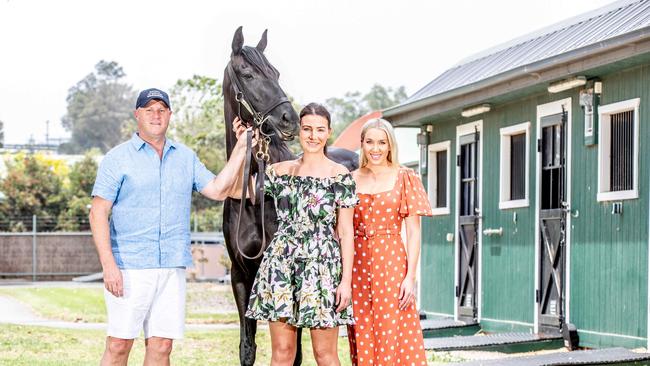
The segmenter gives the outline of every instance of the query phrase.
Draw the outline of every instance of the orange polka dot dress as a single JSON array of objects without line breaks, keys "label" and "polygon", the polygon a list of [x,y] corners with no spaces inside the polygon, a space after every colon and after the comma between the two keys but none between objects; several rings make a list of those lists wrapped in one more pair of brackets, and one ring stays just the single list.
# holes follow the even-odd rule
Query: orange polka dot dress
[{"label": "orange polka dot dress", "polygon": [[395,185],[392,190],[374,194],[357,193],[360,200],[354,211],[355,247],[352,280],[352,296],[355,324],[347,326],[353,366],[416,366],[427,365],[419,316],[414,304],[404,310],[398,310],[400,286],[407,273],[407,252],[401,234],[403,218],[415,215],[428,216],[432,214],[426,193],[420,179],[412,169],[400,168]]}]

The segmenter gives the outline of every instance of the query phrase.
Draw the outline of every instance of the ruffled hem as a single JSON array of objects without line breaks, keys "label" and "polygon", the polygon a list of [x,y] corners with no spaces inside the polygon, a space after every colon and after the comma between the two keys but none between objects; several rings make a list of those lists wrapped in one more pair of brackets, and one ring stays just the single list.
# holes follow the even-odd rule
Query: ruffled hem
[{"label": "ruffled hem", "polygon": [[310,258],[300,259],[273,255],[264,257],[256,276],[246,316],[254,319],[272,321],[287,318],[287,323],[299,327],[317,328],[351,324],[352,320],[352,306],[347,307],[340,314],[335,311],[336,290],[340,283],[341,263],[339,258]]},{"label": "ruffled hem", "polygon": [[286,321],[287,324],[300,328],[331,328],[346,325],[353,325],[355,324],[353,316],[350,314],[344,318],[340,317],[331,321],[316,321],[313,319],[304,319],[300,320],[294,317],[293,314],[288,314],[265,312],[260,311],[256,312],[248,310],[244,316],[247,318],[272,322],[275,321]]}]

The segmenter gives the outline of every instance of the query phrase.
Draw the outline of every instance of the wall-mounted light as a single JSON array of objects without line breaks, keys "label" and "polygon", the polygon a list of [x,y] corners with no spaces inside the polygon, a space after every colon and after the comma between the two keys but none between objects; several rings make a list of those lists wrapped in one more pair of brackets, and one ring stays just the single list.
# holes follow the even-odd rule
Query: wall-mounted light
[{"label": "wall-mounted light", "polygon": [[576,87],[585,85],[587,80],[585,76],[576,76],[570,78],[557,81],[550,84],[547,89],[549,93],[556,93],[571,89]]},{"label": "wall-mounted light", "polygon": [[479,105],[470,107],[462,110],[461,115],[461,116],[466,117],[470,117],[484,113],[489,112],[491,109],[491,105],[487,103],[486,103]]},{"label": "wall-mounted light", "polygon": [[433,126],[428,124],[426,127],[422,126],[421,131],[417,136],[417,141],[420,148],[420,157],[419,166],[421,175],[425,175],[428,173],[427,170],[428,162],[427,160],[428,156],[427,151],[428,153],[428,146],[431,141],[431,137]]},{"label": "wall-mounted light", "polygon": [[600,96],[602,92],[602,83],[598,78],[588,80],[584,89],[580,90],[579,97],[579,103],[583,110],[584,114],[584,142],[586,146],[596,145],[597,141],[597,134],[596,134],[598,122],[597,108],[600,103]]}]

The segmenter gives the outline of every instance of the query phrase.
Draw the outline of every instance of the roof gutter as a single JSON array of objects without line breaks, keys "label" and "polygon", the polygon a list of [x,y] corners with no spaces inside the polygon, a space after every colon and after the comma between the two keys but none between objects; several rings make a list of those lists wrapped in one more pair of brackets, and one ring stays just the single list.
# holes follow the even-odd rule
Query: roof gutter
[{"label": "roof gutter", "polygon": [[[393,118],[403,114],[415,111],[422,108],[473,92],[488,88],[498,84],[510,81],[518,77],[534,74],[552,67],[582,59],[600,53],[608,51],[650,38],[650,27],[646,27],[623,35],[615,37],[545,59],[504,72],[485,79],[438,94],[420,99],[406,104],[403,104],[388,108],[382,111],[385,118]],[[408,122],[402,121],[397,124],[404,124]]]}]

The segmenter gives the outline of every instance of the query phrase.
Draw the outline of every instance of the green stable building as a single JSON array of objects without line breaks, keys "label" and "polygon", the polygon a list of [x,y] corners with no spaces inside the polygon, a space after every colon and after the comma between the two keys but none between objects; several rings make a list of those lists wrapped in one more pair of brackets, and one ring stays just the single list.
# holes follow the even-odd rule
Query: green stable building
[{"label": "green stable building", "polygon": [[553,332],[567,322],[577,327],[581,346],[596,347],[616,346],[649,348],[650,162],[650,141],[650,1],[625,0],[570,19],[470,57],[433,80],[404,103],[384,111],[384,116],[397,127],[420,127],[420,170],[434,210],[434,217],[423,219],[420,289],[420,308],[429,315],[451,317],[469,323],[478,322],[485,331]]}]

